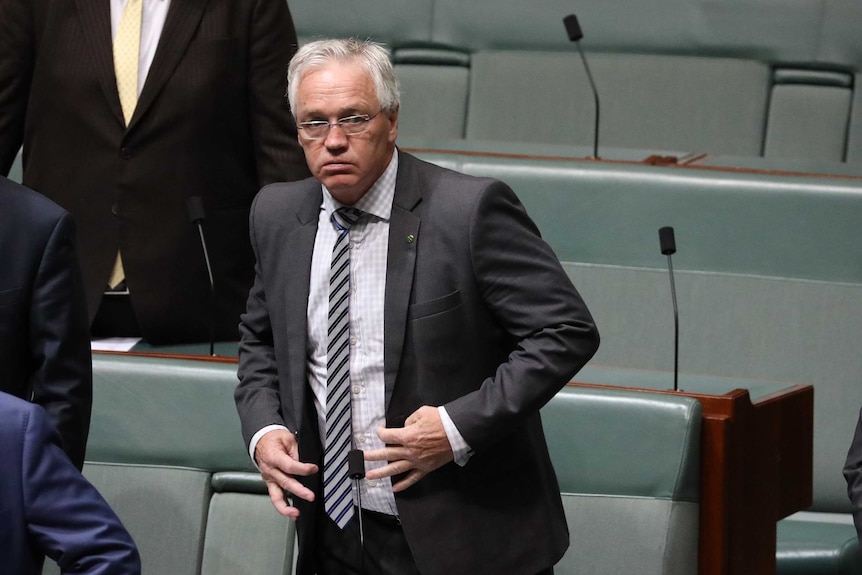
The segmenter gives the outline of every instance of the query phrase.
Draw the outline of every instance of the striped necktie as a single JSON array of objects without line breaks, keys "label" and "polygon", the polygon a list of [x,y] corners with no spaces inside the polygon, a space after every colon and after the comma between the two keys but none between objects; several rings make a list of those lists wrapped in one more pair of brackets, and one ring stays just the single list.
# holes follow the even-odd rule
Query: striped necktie
[{"label": "striped necktie", "polygon": [[348,474],[348,453],[351,448],[351,405],[349,365],[350,337],[349,301],[350,293],[350,264],[349,229],[363,213],[353,208],[340,208],[333,213],[332,222],[338,234],[333,251],[330,272],[328,326],[326,424],[324,458],[324,500],[326,513],[342,530],[353,516],[352,486]]}]

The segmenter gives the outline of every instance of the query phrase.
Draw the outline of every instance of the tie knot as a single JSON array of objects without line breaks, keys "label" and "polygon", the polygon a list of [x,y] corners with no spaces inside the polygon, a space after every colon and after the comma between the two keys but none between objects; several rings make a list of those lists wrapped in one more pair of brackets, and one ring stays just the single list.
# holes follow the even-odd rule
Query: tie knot
[{"label": "tie knot", "polygon": [[337,230],[342,231],[349,230],[352,225],[360,218],[363,213],[362,211],[352,207],[342,207],[333,212],[331,219]]}]

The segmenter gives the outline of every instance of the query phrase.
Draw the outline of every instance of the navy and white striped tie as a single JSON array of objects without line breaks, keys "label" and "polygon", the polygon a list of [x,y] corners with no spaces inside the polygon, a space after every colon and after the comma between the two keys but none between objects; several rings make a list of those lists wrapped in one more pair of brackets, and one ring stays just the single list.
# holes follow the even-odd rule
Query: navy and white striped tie
[{"label": "navy and white striped tie", "polygon": [[363,213],[355,208],[341,208],[332,213],[332,222],[338,233],[333,252],[330,272],[328,326],[326,420],[324,460],[324,500],[326,513],[342,530],[353,516],[353,502],[351,482],[348,475],[348,454],[351,448],[351,405],[349,364],[350,342],[349,301],[350,293],[350,270],[349,229]]}]

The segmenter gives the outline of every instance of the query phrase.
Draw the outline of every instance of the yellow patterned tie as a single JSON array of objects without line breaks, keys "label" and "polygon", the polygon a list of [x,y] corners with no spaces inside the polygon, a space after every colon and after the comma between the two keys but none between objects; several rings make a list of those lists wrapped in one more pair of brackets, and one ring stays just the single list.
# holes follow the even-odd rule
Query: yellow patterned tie
[{"label": "yellow patterned tie", "polygon": [[[126,126],[128,126],[136,107],[138,95],[138,74],[143,0],[128,0],[123,12],[113,44],[114,67],[120,101]],[[124,280],[124,272],[119,251],[108,284],[113,289]]]},{"label": "yellow patterned tie", "polygon": [[133,114],[137,102],[138,92],[138,71],[143,0],[128,0],[120,21],[113,45],[114,66],[118,90],[126,125],[128,125]]}]

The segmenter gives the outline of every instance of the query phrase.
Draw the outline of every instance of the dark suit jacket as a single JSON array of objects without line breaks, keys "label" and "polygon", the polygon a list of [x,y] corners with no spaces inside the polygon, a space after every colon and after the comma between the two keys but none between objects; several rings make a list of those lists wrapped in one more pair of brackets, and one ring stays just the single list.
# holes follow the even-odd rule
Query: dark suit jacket
[{"label": "dark suit jacket", "polygon": [[[417,407],[445,405],[449,415],[475,453],[466,466],[445,465],[395,497],[404,531],[422,574],[535,573],[556,563],[568,546],[568,533],[556,479],[549,457],[538,411],[589,359],[598,347],[598,336],[590,314],[548,245],[543,240],[510,188],[499,181],[469,177],[425,163],[401,152],[390,226],[385,302],[384,370],[387,426],[398,428]],[[274,184],[261,191],[251,211],[252,242],[257,258],[256,277],[241,324],[239,383],[236,395],[245,441],[266,424],[283,424],[298,435],[300,460],[322,464],[320,441],[307,382],[307,307],[311,259],[322,195],[319,182],[309,180],[294,184]],[[309,573],[316,512],[299,499],[299,574]],[[320,495],[319,475],[306,482]]]},{"label": "dark suit jacket", "polygon": [[71,463],[59,446],[59,439],[41,408],[4,393],[0,393],[0,482],[0,507],[3,519],[0,523],[0,575],[39,575],[45,554],[58,562],[63,573],[129,575],[140,574],[141,570],[137,548],[118,518],[98,492]]},{"label": "dark suit jacket", "polygon": [[185,198],[200,195],[207,211],[206,232],[217,292],[216,337],[236,340],[238,319],[253,278],[253,255],[248,244],[248,212],[253,196],[264,183],[304,178],[308,174],[285,98],[285,72],[298,42],[285,0],[172,0],[160,42],[130,125],[125,129],[113,69],[109,1],[105,0],[3,0],[0,4],[0,173],[6,174],[23,140],[24,184],[48,196],[73,214],[79,227],[79,253],[91,318],[96,312],[118,249],[122,251],[132,302],[144,336],[153,343],[209,340],[209,283],[198,233],[186,217]]},{"label": "dark suit jacket", "polygon": [[853,516],[859,540],[862,544],[862,410],[860,410],[860,414],[853,440],[849,450],[843,472],[847,481],[848,489],[848,494],[852,504]]},{"label": "dark suit jacket", "polygon": [[89,428],[92,398],[92,372],[89,334],[83,289],[75,253],[74,225],[70,215],[45,197],[0,177],[0,390],[42,405],[59,431],[66,451],[80,470],[83,463]]}]

